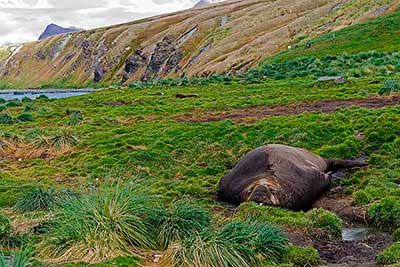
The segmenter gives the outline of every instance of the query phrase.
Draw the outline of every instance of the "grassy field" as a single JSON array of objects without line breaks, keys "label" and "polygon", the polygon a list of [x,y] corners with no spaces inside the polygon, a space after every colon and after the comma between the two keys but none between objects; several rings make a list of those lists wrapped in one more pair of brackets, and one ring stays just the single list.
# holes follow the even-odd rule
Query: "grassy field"
[{"label": "grassy field", "polygon": [[[341,186],[344,196],[352,207],[364,211],[365,221],[371,226],[387,233],[390,245],[385,251],[377,251],[376,261],[382,265],[400,264],[400,108],[399,104],[400,80],[396,40],[390,41],[386,34],[375,34],[383,27],[396,35],[398,12],[384,19],[379,19],[342,30],[336,36],[342,46],[329,41],[329,34],[316,39],[309,50],[294,50],[279,55],[259,68],[239,77],[214,76],[206,79],[161,80],[156,84],[135,83],[128,88],[112,88],[83,96],[54,100],[43,97],[36,100],[0,101],[0,253],[0,266],[4,266],[8,256],[13,256],[15,266],[87,266],[99,267],[118,266],[152,266],[175,267],[188,266],[225,267],[320,266],[324,259],[315,248],[322,242],[338,242],[346,219],[321,208],[298,212],[246,203],[236,209],[216,200],[219,180],[250,150],[269,143],[278,143],[305,148],[327,158],[367,159],[370,168],[350,172],[347,179],[336,180],[331,187]],[[359,100],[391,103],[378,107],[371,105],[332,109],[328,112],[300,112],[307,106],[317,107],[343,101],[356,104]],[[341,75],[347,79],[344,83],[316,81],[322,75]],[[268,107],[285,110],[277,115],[264,116],[259,111]],[[298,242],[294,235],[312,241],[311,245]],[[241,117],[224,118],[240,113]]]},{"label": "grassy field", "polygon": [[[397,212],[400,195],[398,187],[400,157],[400,111],[398,106],[392,106],[381,109],[371,110],[356,107],[325,114],[315,112],[298,115],[279,116],[253,119],[246,123],[239,123],[231,120],[199,123],[188,123],[178,122],[180,117],[190,114],[204,115],[212,111],[223,111],[254,106],[289,105],[326,99],[355,99],[376,97],[384,82],[384,77],[352,79],[345,84],[319,83],[312,78],[301,78],[286,80],[268,80],[261,83],[244,85],[236,83],[186,87],[157,86],[143,90],[131,89],[115,89],[102,91],[89,95],[60,100],[41,99],[34,101],[11,102],[3,103],[0,114],[2,143],[1,156],[7,160],[0,162],[1,170],[0,205],[11,220],[16,231],[23,225],[45,225],[60,209],[58,204],[49,207],[46,201],[36,203],[42,197],[52,203],[59,198],[59,194],[46,192],[50,187],[59,190],[69,189],[79,195],[118,184],[139,184],[141,194],[153,194],[167,205],[177,199],[187,199],[206,210],[212,211],[214,224],[221,225],[232,220],[245,221],[249,207],[243,206],[234,218],[226,217],[226,206],[214,200],[219,179],[236,164],[245,153],[263,144],[280,143],[306,148],[326,157],[350,158],[369,157],[370,170],[358,171],[352,179],[341,182],[347,186],[346,193],[352,196],[356,205],[367,207],[369,220],[377,227],[393,231],[400,227],[400,219]],[[325,227],[311,221],[313,216],[307,213],[291,213],[272,209],[264,219],[262,223],[271,223],[285,228],[288,224],[306,234]],[[23,240],[29,244],[49,239],[51,234],[33,233],[27,227]],[[112,260],[114,256],[125,255],[126,251],[122,249],[120,253],[104,255],[87,260],[93,262]],[[34,188],[42,188],[45,192],[31,196]],[[36,202],[34,207],[22,208],[23,214],[17,209]],[[195,95],[181,100],[176,95]],[[338,236],[336,230],[329,237]],[[311,230],[307,225],[316,225]],[[38,259],[47,258],[39,254]]]}]

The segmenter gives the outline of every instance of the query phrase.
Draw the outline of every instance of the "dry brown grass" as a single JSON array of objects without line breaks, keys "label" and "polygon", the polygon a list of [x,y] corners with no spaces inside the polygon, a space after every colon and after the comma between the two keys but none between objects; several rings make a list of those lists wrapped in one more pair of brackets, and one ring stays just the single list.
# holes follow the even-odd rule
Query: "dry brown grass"
[{"label": "dry brown grass", "polygon": [[0,158],[4,160],[28,160],[40,158],[45,159],[50,159],[55,158],[61,155],[66,154],[72,151],[73,145],[78,142],[77,138],[71,135],[66,134],[54,135],[56,136],[50,137],[40,136],[31,141],[27,141],[23,139],[19,138],[8,139],[4,138],[0,139]]}]

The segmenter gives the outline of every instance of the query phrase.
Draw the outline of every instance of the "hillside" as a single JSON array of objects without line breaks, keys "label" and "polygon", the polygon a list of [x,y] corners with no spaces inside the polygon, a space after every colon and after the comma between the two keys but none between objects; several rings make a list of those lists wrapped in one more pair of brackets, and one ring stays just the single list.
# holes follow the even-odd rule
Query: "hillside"
[{"label": "hillside", "polygon": [[54,37],[38,42],[24,44],[23,48],[11,58],[2,60],[8,62],[0,70],[0,79],[1,87],[39,87],[44,86],[67,87],[98,86],[110,84],[128,84],[137,80],[146,80],[166,77],[199,76],[208,76],[214,73],[235,74],[242,73],[255,66],[264,58],[287,49],[288,45],[357,23],[392,11],[399,5],[398,1],[383,0],[379,1],[300,0],[295,2],[284,0],[254,0],[238,1],[232,0],[208,7],[193,9],[141,20],[130,23]]}]

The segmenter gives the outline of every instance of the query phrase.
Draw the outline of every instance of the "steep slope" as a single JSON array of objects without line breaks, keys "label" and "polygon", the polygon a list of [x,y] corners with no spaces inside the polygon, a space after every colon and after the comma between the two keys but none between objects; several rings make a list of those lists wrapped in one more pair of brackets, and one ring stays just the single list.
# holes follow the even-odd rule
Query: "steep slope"
[{"label": "steep slope", "polygon": [[48,84],[59,86],[90,86],[95,82],[103,85],[122,82],[127,83],[137,80],[156,79],[166,77],[197,76],[207,76],[214,73],[238,74],[255,66],[264,58],[286,49],[288,45],[357,23],[393,11],[400,3],[394,0],[373,1],[369,0],[352,1],[344,0],[298,0],[294,2],[287,0],[233,0],[207,7],[158,16],[129,23],[77,33],[57,36],[42,41],[27,44],[4,63],[0,70],[0,82],[15,87],[36,87]]},{"label": "steep slope", "polygon": [[81,29],[74,27],[65,28],[55,24],[49,24],[45,29],[43,33],[39,36],[39,40],[42,40],[56,35],[74,32],[84,31]]}]

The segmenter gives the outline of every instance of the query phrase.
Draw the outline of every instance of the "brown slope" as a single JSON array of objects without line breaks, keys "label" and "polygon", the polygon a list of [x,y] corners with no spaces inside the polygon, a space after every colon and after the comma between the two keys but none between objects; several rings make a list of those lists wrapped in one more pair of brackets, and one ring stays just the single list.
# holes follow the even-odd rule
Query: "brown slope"
[{"label": "brown slope", "polygon": [[128,83],[137,80],[145,80],[151,78],[190,76],[205,76],[214,73],[236,73],[243,72],[254,66],[263,58],[287,48],[287,44],[303,36],[309,38],[381,14],[382,6],[389,5],[384,11],[389,12],[399,5],[398,0],[384,0],[380,1],[366,0],[353,1],[344,0],[233,0],[207,7],[188,10],[141,20],[129,23],[51,38],[43,41],[25,44],[15,56],[2,61],[0,69],[0,81],[5,81],[21,87],[41,85],[58,81],[67,84],[83,85],[93,81],[107,83],[122,81]]}]

